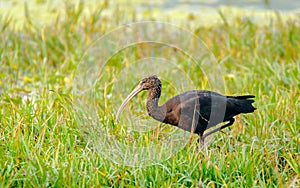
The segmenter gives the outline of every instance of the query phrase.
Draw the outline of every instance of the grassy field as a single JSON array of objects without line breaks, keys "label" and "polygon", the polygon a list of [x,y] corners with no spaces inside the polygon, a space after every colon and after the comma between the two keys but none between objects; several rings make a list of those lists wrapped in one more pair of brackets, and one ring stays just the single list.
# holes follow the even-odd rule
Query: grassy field
[{"label": "grassy field", "polygon": [[[0,187],[98,187],[102,186],[129,187],[287,187],[300,187],[300,102],[300,31],[299,16],[288,19],[284,15],[276,14],[263,24],[246,16],[232,16],[221,11],[218,13],[219,23],[207,26],[199,23],[199,15],[185,14],[180,21],[169,17],[164,19],[186,28],[202,39],[209,49],[215,56],[224,73],[223,77],[227,94],[233,95],[250,93],[256,95],[255,106],[259,109],[252,114],[240,116],[232,127],[216,134],[208,145],[198,152],[196,139],[169,159],[157,162],[153,165],[133,167],[115,164],[95,148],[97,144],[82,128],[82,123],[76,118],[77,113],[74,107],[73,83],[77,73],[77,67],[85,51],[93,41],[123,23],[148,19],[159,20],[150,10],[139,14],[130,9],[126,11],[120,7],[106,4],[89,5],[65,3],[66,7],[61,9],[63,15],[51,9],[41,9],[45,15],[48,11],[50,21],[41,25],[36,23],[31,12],[25,11],[23,28],[10,16],[2,15],[0,25],[0,162]],[[132,62],[123,60],[132,55],[136,58],[140,56],[138,48],[132,48],[128,51],[115,55],[106,66],[104,81],[97,83],[99,121],[121,141],[125,141],[124,130],[114,123],[114,108],[110,103],[109,93],[113,91],[110,84],[122,68],[128,66]],[[180,57],[178,62],[198,87],[194,89],[205,89],[209,88],[199,68],[190,66]],[[162,91],[169,94],[162,101],[177,93],[166,86]],[[146,114],[143,100],[140,111]],[[139,142],[147,146],[147,138]],[[135,85],[128,85],[128,92]],[[135,101],[140,103],[144,95]],[[28,8],[25,4],[21,13]]]}]

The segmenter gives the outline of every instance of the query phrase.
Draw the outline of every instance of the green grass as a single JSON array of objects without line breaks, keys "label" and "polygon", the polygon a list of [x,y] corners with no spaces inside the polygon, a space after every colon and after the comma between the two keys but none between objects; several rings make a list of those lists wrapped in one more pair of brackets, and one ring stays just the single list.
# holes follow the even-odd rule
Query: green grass
[{"label": "green grass", "polygon": [[[196,151],[196,139],[190,144],[167,160],[158,162],[152,166],[132,167],[116,164],[97,151],[97,143],[90,140],[88,127],[84,129],[87,133],[83,132],[82,125],[73,106],[74,96],[72,90],[77,66],[84,52],[93,40],[125,22],[137,20],[142,14],[138,16],[131,12],[123,16],[123,9],[118,12],[118,8],[107,7],[102,4],[96,5],[86,14],[80,6],[72,8],[72,4],[68,4],[72,9],[64,9],[64,16],[56,15],[54,20],[41,27],[33,21],[31,16],[26,17],[24,28],[16,29],[16,22],[8,16],[3,15],[0,24],[0,181],[0,187],[92,187],[105,186],[128,187],[221,187],[275,187],[300,186],[300,120],[299,116],[300,104],[300,25],[296,20],[300,18],[288,19],[278,13],[266,24],[261,25],[246,17],[230,17],[230,15],[221,13],[223,21],[218,24],[206,26],[197,23],[197,14],[182,20],[178,24],[184,26],[201,38],[216,57],[224,73],[223,77],[226,87],[226,94],[238,94],[251,93],[256,95],[255,106],[259,109],[251,115],[238,116],[236,123],[230,128],[215,134],[214,139],[204,150]],[[107,96],[112,90],[112,81],[124,66],[130,65],[130,61],[124,63],[124,58],[133,59],[141,55],[139,50],[133,47],[117,55],[110,60],[103,75],[107,76],[97,83],[97,100],[99,120],[115,138],[122,142],[136,138],[128,138],[122,127],[114,124],[113,106]],[[199,67],[192,67],[179,56],[177,61],[200,89],[207,89],[208,85]],[[163,101],[176,93],[165,82]],[[145,94],[134,101],[141,104],[141,114],[145,113],[144,103]],[[148,145],[147,137],[142,137],[140,145]],[[105,16],[105,11],[115,13],[114,17]],[[128,84],[128,92],[134,86]],[[150,19],[158,19],[154,17],[150,14]],[[169,21],[176,21],[169,17]],[[172,129],[167,126],[166,130]],[[156,136],[153,140],[158,141]]]}]

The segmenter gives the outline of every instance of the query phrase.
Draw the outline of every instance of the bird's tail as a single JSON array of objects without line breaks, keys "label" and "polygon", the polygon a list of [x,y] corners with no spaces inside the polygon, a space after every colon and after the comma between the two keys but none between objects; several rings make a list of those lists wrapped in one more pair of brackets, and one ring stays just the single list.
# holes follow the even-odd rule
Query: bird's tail
[{"label": "bird's tail", "polygon": [[255,102],[255,101],[249,98],[255,98],[255,96],[251,95],[246,95],[242,96],[228,96],[228,98],[233,99],[234,99],[235,107],[236,111],[239,113],[249,113],[254,112],[255,109],[256,111],[256,108],[251,104]]}]

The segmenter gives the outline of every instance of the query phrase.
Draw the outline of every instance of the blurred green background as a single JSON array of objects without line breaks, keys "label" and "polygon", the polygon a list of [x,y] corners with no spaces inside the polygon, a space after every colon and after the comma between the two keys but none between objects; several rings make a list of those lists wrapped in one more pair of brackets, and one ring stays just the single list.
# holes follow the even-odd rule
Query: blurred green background
[{"label": "blurred green background", "polygon": [[[300,18],[298,1],[191,1],[124,1],[7,1],[0,1],[0,150],[0,187],[174,187],[298,187],[300,180],[300,128],[299,120],[300,66]],[[123,24],[146,20],[170,22],[190,31],[200,38],[215,56],[224,73],[222,77],[226,86],[224,94],[233,95],[249,93],[256,95],[255,106],[259,109],[251,115],[240,116],[232,127],[216,134],[205,149],[198,151],[196,138],[188,145],[169,159],[148,167],[130,167],[116,164],[97,150],[97,143],[92,141],[91,130],[82,126],[73,107],[73,85],[77,67],[85,51],[95,40]],[[114,80],[120,69],[130,65],[129,57],[140,58],[139,48],[132,48],[125,53],[121,53],[110,60],[110,64],[106,68],[104,82],[97,82],[97,100],[99,120],[107,132],[113,135],[119,142],[133,145],[136,141],[143,145],[147,145],[149,141],[159,142],[157,133],[143,135],[143,139],[137,141],[135,135],[128,134],[125,128],[114,123],[114,111],[109,98]],[[199,68],[190,66],[184,59],[177,58],[178,62],[196,84],[197,89],[208,89],[207,80],[203,77]],[[163,92],[171,96],[178,94],[164,82]],[[136,100],[144,105],[145,94]],[[134,86],[128,84],[128,92]],[[141,107],[140,112],[147,112]]]}]

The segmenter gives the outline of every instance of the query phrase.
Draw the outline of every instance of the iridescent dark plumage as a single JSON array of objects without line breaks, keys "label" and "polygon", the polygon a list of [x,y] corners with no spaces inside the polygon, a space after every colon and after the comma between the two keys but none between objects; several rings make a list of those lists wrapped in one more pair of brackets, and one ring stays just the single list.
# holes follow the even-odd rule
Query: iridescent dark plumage
[{"label": "iridescent dark plumage", "polygon": [[[161,93],[161,81],[154,75],[142,79],[138,86],[134,89],[124,101],[118,110],[116,119],[118,120],[120,114],[129,100],[143,90],[148,90],[148,94],[146,106],[149,115],[158,121],[176,126],[184,130],[199,134],[201,143],[203,144],[204,138],[211,134],[229,126],[235,122],[234,116],[243,113],[252,113],[256,108],[251,105],[255,100],[248,99],[255,97],[251,95],[239,96],[224,96],[215,92],[204,90],[194,90],[182,93],[170,99],[164,104],[160,106],[158,104]],[[209,132],[204,134],[205,130],[218,124],[229,121],[228,123]]]}]

